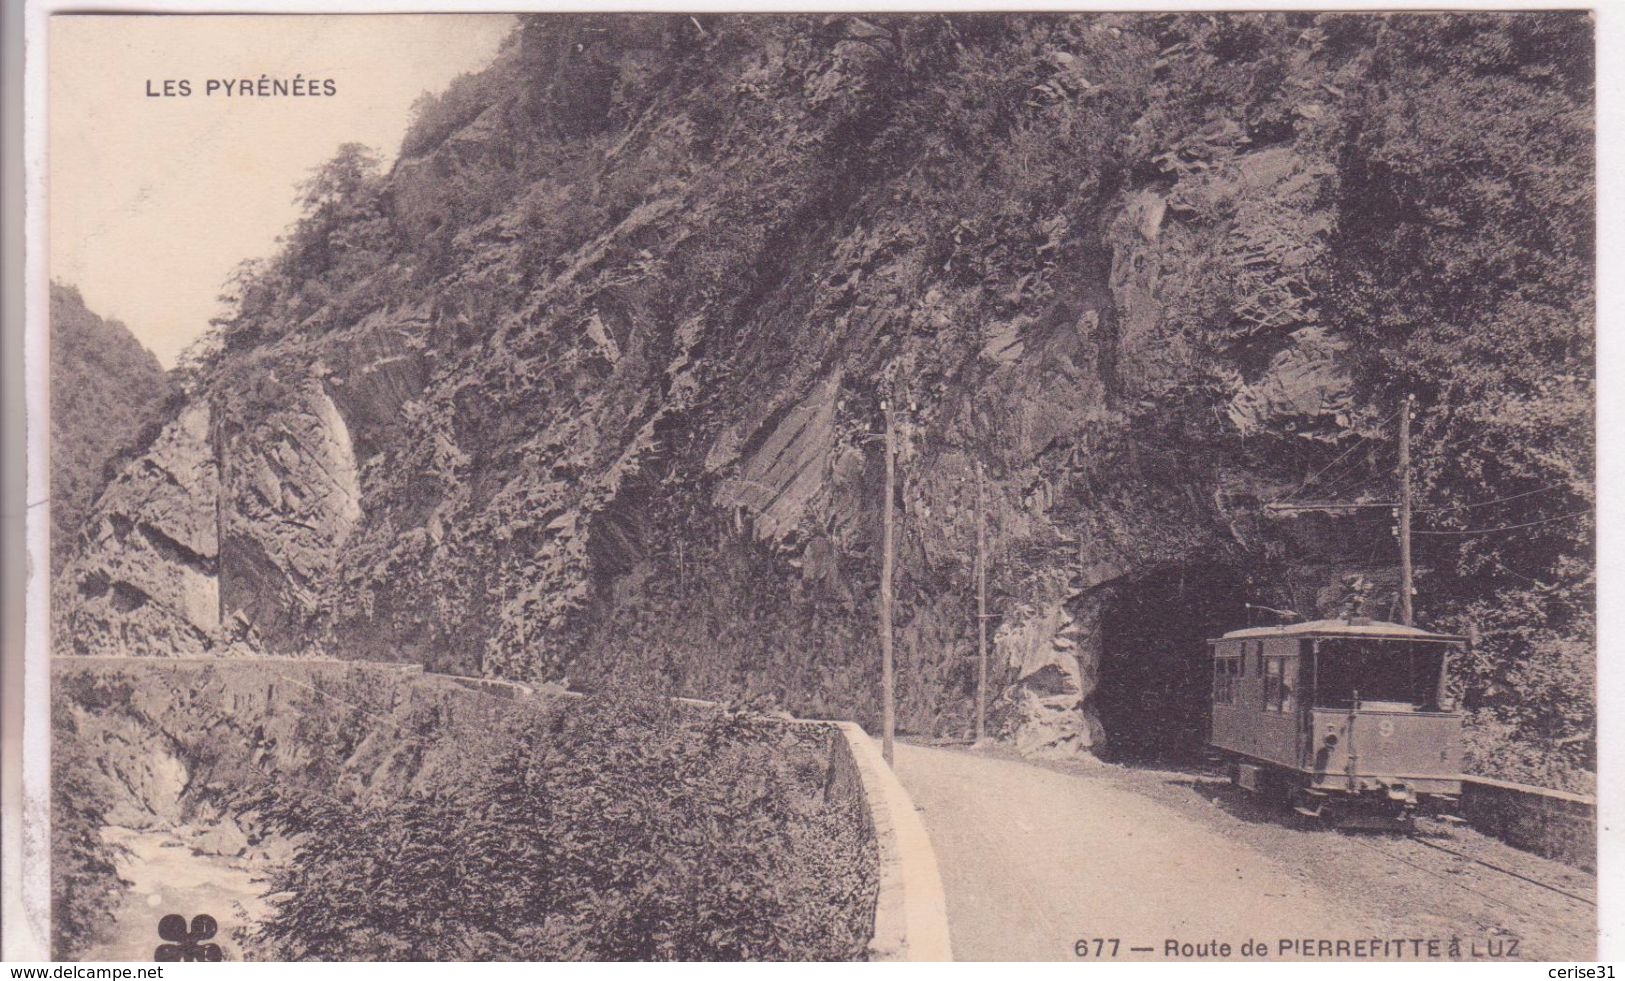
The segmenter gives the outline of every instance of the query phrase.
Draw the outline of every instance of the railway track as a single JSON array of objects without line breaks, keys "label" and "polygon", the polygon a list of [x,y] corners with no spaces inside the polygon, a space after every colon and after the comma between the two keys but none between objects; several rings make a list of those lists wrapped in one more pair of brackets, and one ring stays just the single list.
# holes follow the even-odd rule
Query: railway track
[{"label": "railway track", "polygon": [[1597,904],[1595,901],[1526,875],[1454,850],[1424,839],[1413,836],[1411,840],[1419,844],[1502,874],[1542,888],[1595,908]]},{"label": "railway track", "polygon": [[[1270,867],[1283,869],[1315,890],[1321,903],[1337,911],[1337,921],[1353,929],[1463,940],[1467,944],[1509,937],[1518,940],[1518,956],[1538,960],[1589,959],[1597,949],[1597,911],[1594,875],[1527,852],[1467,827],[1451,827],[1426,819],[1419,821],[1418,837],[1341,829],[1294,820],[1290,809],[1237,788],[1218,770],[1187,763],[1174,766],[1012,761],[1120,788],[1160,804],[1192,824],[1220,834],[1238,857],[1226,877],[1255,874],[1264,867],[1239,861],[1244,854],[1268,856]],[[1133,842],[1152,839],[1152,828],[1130,820]]]},{"label": "railway track", "polygon": [[[1412,834],[1404,840],[1550,892],[1594,909],[1598,906],[1595,901],[1558,886],[1444,846]],[[1439,879],[1467,892],[1472,893],[1498,906],[1520,913],[1520,908],[1462,881],[1457,877],[1408,859],[1394,850],[1381,847],[1359,835],[1347,834],[1346,839],[1377,853],[1392,861],[1400,863]]]},{"label": "railway track", "polygon": [[[1593,909],[1598,907],[1597,901],[1560,886],[1432,841],[1420,834],[1413,823],[1401,839],[1506,877],[1546,891]],[[1453,874],[1445,874],[1378,846],[1352,828],[1345,828],[1344,838],[1369,850],[1375,851],[1394,861],[1418,870],[1468,892],[1474,893],[1503,908],[1517,909],[1493,896],[1473,888]],[[1219,772],[1211,769],[1204,774],[1210,779],[1231,782]],[[1299,815],[1307,813],[1299,808]],[[1331,828],[1323,824],[1319,827]]]}]

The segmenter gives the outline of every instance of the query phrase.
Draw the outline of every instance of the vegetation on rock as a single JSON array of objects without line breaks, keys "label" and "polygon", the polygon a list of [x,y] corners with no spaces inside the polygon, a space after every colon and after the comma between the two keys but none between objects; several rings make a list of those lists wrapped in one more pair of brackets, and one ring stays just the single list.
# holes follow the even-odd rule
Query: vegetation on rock
[{"label": "vegetation on rock", "polygon": [[[1483,641],[1457,667],[1480,771],[1580,788],[1594,765],[1592,26],[1586,14],[1196,14],[1072,15],[540,16],[526,19],[492,66],[428,100],[387,173],[352,146],[305,185],[306,212],[278,256],[243,271],[234,306],[186,382],[237,433],[276,411],[259,378],[310,379],[336,404],[358,461],[362,516],[319,564],[279,570],[275,548],[224,549],[220,567],[296,583],[251,617],[273,647],[419,660],[441,669],[609,688],[627,681],[710,697],[766,695],[799,710],[872,720],[877,714],[871,598],[878,578],[881,401],[897,409],[899,453],[898,670],[901,724],[918,732],[963,734],[971,716],[973,473],[986,472],[999,721],[1025,745],[1087,746],[1093,687],[1105,650],[1097,625],[1111,600],[1197,564],[1233,569],[1238,586],[1219,604],[1241,626],[1243,599],[1312,613],[1392,611],[1394,548],[1385,512],[1272,518],[1261,505],[1286,498],[1393,499],[1393,417],[1404,394],[1417,396],[1419,618],[1428,627],[1477,630]],[[92,549],[75,576],[105,564]]]},{"label": "vegetation on rock", "polygon": [[123,324],[101,318],[87,309],[77,288],[53,282],[50,292],[51,470],[52,566],[54,574],[74,552],[80,527],[107,479],[105,470],[119,452],[129,447],[158,411],[165,392],[165,374],[154,355],[139,343]]},{"label": "vegetation on rock", "polygon": [[431,795],[389,796],[372,802],[274,791],[260,803],[271,826],[298,837],[297,856],[271,880],[276,912],[247,938],[257,955],[295,961],[363,944],[381,960],[847,960],[861,957],[871,934],[876,859],[861,798],[826,803],[823,796],[830,733],[730,714],[686,720],[668,703],[622,700],[618,704],[586,703],[550,721],[530,723],[471,784]]},{"label": "vegetation on rock", "polygon": [[864,798],[829,792],[834,728],[766,719],[749,713],[649,699],[510,699],[380,666],[270,660],[168,667],[161,661],[131,658],[127,664],[65,662],[55,673],[53,824],[56,950],[64,958],[93,944],[123,897],[114,855],[100,835],[104,826],[204,828],[232,860],[250,862],[265,879],[272,911],[238,939],[252,958],[334,959],[359,949],[378,959],[850,959],[863,957],[872,930],[878,857]]},{"label": "vegetation on rock", "polygon": [[56,959],[74,960],[107,932],[125,885],[117,871],[117,850],[100,835],[110,806],[108,789],[99,782],[91,746],[77,737],[72,714],[73,702],[57,694],[52,701],[52,723],[55,730],[51,758],[51,949]]}]

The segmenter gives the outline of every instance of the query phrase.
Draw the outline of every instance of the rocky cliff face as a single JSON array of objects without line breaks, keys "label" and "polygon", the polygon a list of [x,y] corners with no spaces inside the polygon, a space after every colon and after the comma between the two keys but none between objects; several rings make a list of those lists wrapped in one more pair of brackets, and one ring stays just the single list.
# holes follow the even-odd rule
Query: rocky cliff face
[{"label": "rocky cliff face", "polygon": [[51,460],[52,568],[55,573],[74,552],[80,527],[105,482],[104,470],[114,455],[134,442],[140,430],[157,413],[164,394],[164,373],[156,358],[118,321],[105,320],[88,310],[76,288],[54,283],[50,289],[51,375]]},{"label": "rocky cliff face", "polygon": [[[171,826],[198,819],[232,821],[222,810],[252,796],[268,776],[284,788],[341,790],[359,795],[444,791],[472,767],[470,744],[512,726],[514,720],[558,711],[545,703],[519,706],[397,665],[349,665],[316,659],[293,664],[281,658],[217,668],[211,661],[176,660],[159,669],[155,663],[86,658],[58,661],[53,670],[57,716],[53,721],[60,749],[85,761],[85,779],[98,787],[105,823],[135,829]],[[421,745],[401,737],[407,733],[427,737]]]},{"label": "rocky cliff face", "polygon": [[218,573],[218,477],[207,404],[192,404],[166,424],[142,457],[125,467],[105,491],[78,555],[68,563],[58,581],[56,646],[58,653],[160,652],[174,657],[208,651],[220,628]]},{"label": "rocky cliff face", "polygon": [[1386,613],[1386,528],[1260,517],[1257,504],[1290,491],[1352,438],[1379,435],[1370,349],[1338,315],[1330,249],[1343,223],[1376,70],[1348,24],[1286,18],[1088,17],[540,18],[527,24],[493,67],[427,108],[395,167],[315,206],[221,337],[222,351],[190,381],[190,399],[101,498],[91,536],[64,573],[62,650],[163,656],[226,648],[421,662],[437,670],[604,685],[643,682],[710,697],[770,695],[804,713],[870,719],[877,711],[874,601],[879,561],[883,400],[897,417],[901,724],[920,733],[963,734],[974,688],[976,471],[982,469],[990,550],[996,723],[1027,752],[1071,754],[1105,738],[1094,703],[1119,601],[1149,579],[1199,563],[1233,572],[1220,614],[1236,625],[1244,598],[1320,612],[1349,606],[1348,583],[1369,572],[1354,603]]}]

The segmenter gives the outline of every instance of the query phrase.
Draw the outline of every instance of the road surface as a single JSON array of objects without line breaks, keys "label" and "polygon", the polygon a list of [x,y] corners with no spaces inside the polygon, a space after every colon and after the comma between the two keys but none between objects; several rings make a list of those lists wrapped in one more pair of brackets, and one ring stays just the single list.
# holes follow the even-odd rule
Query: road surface
[{"label": "road surface", "polygon": [[1329,895],[1279,866],[1270,858],[1145,797],[1098,780],[972,752],[898,744],[895,771],[919,808],[936,852],[945,889],[953,951],[957,960],[1075,960],[1077,940],[1118,938],[1117,959],[1165,959],[1168,940],[1190,944],[1185,956],[1214,956],[1198,945],[1229,942],[1233,947],[1251,937],[1372,937],[1371,925],[1349,917]]}]

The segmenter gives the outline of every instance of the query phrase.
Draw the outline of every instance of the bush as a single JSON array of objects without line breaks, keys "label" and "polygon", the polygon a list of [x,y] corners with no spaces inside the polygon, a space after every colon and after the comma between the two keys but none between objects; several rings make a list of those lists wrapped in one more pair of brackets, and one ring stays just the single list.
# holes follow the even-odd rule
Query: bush
[{"label": "bush", "polygon": [[1469,713],[1464,728],[1464,772],[1580,794],[1596,794],[1596,776],[1594,762],[1590,757],[1593,743],[1531,738],[1515,723],[1508,721],[1504,711],[1485,709]]},{"label": "bush", "polygon": [[103,937],[128,883],[120,878],[116,868],[117,848],[102,839],[103,816],[109,805],[104,789],[95,781],[96,765],[86,752],[85,742],[77,737],[69,701],[59,694],[53,701],[52,722],[54,730],[51,779],[52,951],[57,960],[72,960]]},{"label": "bush", "polygon": [[257,803],[273,826],[297,837],[296,858],[273,877],[274,914],[242,939],[255,956],[288,959],[371,957],[382,959],[625,960],[853,959],[867,944],[873,904],[874,848],[853,802],[825,802],[821,787],[830,734],[720,712],[695,718],[664,702],[593,701],[560,716],[527,724],[491,767],[456,792],[434,791],[365,802],[332,796],[274,793]]}]

